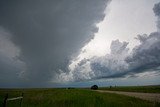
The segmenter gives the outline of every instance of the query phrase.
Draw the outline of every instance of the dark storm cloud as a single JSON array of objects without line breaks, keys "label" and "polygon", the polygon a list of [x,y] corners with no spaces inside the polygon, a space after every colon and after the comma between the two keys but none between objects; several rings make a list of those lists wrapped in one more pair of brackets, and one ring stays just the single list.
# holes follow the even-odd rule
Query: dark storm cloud
[{"label": "dark storm cloud", "polygon": [[[54,74],[60,69],[67,70],[67,66],[69,62],[69,59],[72,54],[77,52],[84,44],[92,38],[94,33],[98,31],[98,29],[96,26],[97,23],[103,20],[104,16],[104,11],[106,6],[108,2],[105,0],[12,0],[14,1],[6,0],[0,0],[0,25],[11,32],[12,36],[11,40],[20,50],[20,54],[18,57],[18,59],[24,62],[26,66],[25,71],[23,75],[28,81],[28,85],[33,85],[37,84],[37,86],[43,85],[47,83],[52,78],[54,78]],[[3,70],[3,72],[7,72],[11,70],[4,70]],[[12,70],[14,73],[14,68]]]},{"label": "dark storm cloud", "polygon": [[[16,57],[19,53],[19,49],[12,43],[10,39],[11,39],[11,34],[6,30],[2,27],[0,25],[0,87],[6,87],[16,85],[16,83],[20,80],[17,77],[19,76],[19,72],[22,71],[21,67],[24,66],[22,62],[21,61],[16,59]],[[15,80],[14,81],[14,82],[11,81]]]},{"label": "dark storm cloud", "polygon": [[158,4],[155,4],[153,10],[155,14],[156,17],[157,15],[157,32],[153,32],[149,35],[143,34],[145,35],[139,35],[135,38],[140,41],[140,45],[134,47],[131,53],[129,55],[127,47],[128,43],[123,42],[123,43],[116,40],[117,41],[112,41],[110,48],[111,49],[111,53],[102,58],[98,58],[91,60],[91,67],[96,76],[92,77],[93,78],[111,78],[124,77],[128,75],[132,77],[133,76],[138,73],[142,73],[148,71],[153,71],[158,73],[159,75],[160,67],[160,3],[156,3]]},{"label": "dark storm cloud", "polygon": [[157,27],[160,31],[160,3],[156,3],[158,4],[155,4],[153,10],[155,14],[158,18],[157,23]]},{"label": "dark storm cloud", "polygon": [[160,17],[160,3],[156,3],[158,4],[155,4],[153,10],[155,14],[155,15]]},{"label": "dark storm cloud", "polygon": [[124,70],[128,69],[128,65],[124,59],[126,58],[128,54],[128,50],[129,50],[127,47],[128,43],[126,42],[121,42],[118,40],[114,40],[116,41],[112,41],[110,48],[111,49],[111,53],[101,57],[93,57],[89,59],[84,59],[80,61],[77,64],[73,70],[71,69],[69,73],[61,73],[60,78],[63,78],[62,82],[63,81],[81,81],[94,79],[101,78],[111,78],[118,77],[120,75],[124,75]]},{"label": "dark storm cloud", "polygon": [[110,54],[108,54],[99,58],[99,57],[91,59],[91,68],[95,75],[96,76],[92,78],[112,78],[121,77],[121,76],[123,77],[126,72],[129,68],[128,62],[127,64],[125,60],[125,59],[128,55],[128,53],[129,49],[127,48],[128,42],[121,42],[118,40],[114,40],[116,41],[112,41],[110,48],[111,51]]},{"label": "dark storm cloud", "polygon": [[140,40],[141,44],[140,45],[135,47],[132,52],[132,55],[126,58],[126,62],[130,65],[130,70],[135,73],[138,72],[144,72],[148,70],[152,71],[156,71],[159,72],[160,70],[156,68],[159,68],[160,66],[160,53],[159,55],[160,51],[160,3],[158,3],[154,5],[153,10],[155,14],[156,17],[157,15],[157,32],[152,32],[148,37],[146,34],[142,35],[138,35],[137,39]]},{"label": "dark storm cloud", "polygon": [[127,43],[128,45],[128,43],[116,41],[112,41],[111,46],[111,53],[105,56],[101,57],[94,58],[90,60],[91,62],[91,68],[95,75],[92,78],[98,79],[103,78],[116,78],[128,76],[132,77],[136,75],[137,73],[150,72],[157,72],[158,75],[160,73],[160,67],[160,33],[158,32],[154,32],[149,35],[150,36],[142,35],[138,35],[137,39],[140,40],[141,44],[137,46],[133,49],[131,53],[128,53]]},{"label": "dark storm cloud", "polygon": [[126,57],[126,62],[130,65],[130,69],[133,69],[134,72],[143,72],[147,70],[153,70],[160,66],[160,53],[159,55],[160,51],[160,34],[159,32],[156,32],[152,33],[138,46],[133,49],[132,54],[132,55],[127,58]]}]

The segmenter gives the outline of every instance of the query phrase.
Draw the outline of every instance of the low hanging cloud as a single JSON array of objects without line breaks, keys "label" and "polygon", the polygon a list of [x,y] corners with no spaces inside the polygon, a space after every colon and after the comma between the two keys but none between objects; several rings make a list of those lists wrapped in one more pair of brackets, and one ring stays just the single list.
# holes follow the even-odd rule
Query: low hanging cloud
[{"label": "low hanging cloud", "polygon": [[159,72],[160,70],[159,71],[160,63],[160,53],[159,55],[160,51],[160,22],[159,24],[160,16],[160,3],[156,3],[158,4],[155,4],[153,10],[155,14],[157,17],[157,32],[153,32],[149,35],[147,36],[146,34],[142,35],[138,35],[137,38],[139,41],[140,39],[140,45],[135,47],[132,51],[131,55],[130,56],[126,58],[126,62],[130,65],[130,69],[133,73],[140,72],[144,72],[148,70],[152,71],[156,71]]},{"label": "low hanging cloud", "polygon": [[[19,77],[21,72],[24,70],[25,66],[25,64],[17,58],[20,54],[20,49],[16,46],[15,45],[11,40],[12,34],[8,31],[6,30],[2,27],[0,27],[0,75],[1,73],[0,78],[0,84],[1,84],[0,86],[4,87],[13,86],[18,86],[17,82],[18,84],[20,80],[21,79],[17,77]],[[14,82],[11,81],[15,80],[14,81]]]},{"label": "low hanging cloud", "polygon": [[106,77],[110,77],[115,76],[118,74],[124,73],[125,70],[129,68],[129,66],[126,62],[125,59],[128,55],[128,53],[129,49],[127,47],[128,43],[126,42],[121,42],[118,40],[114,40],[116,41],[112,41],[110,48],[111,50],[110,54],[108,54],[100,58],[99,57],[95,58],[94,57],[91,61],[91,67],[94,72],[98,71],[99,72],[95,74],[98,75],[98,78]]},{"label": "low hanging cloud", "polygon": [[[57,81],[56,78],[57,75],[60,71],[61,68],[64,72],[68,72],[67,66],[71,57],[73,53],[77,53],[81,47],[82,47],[89,41],[93,38],[94,33],[98,31],[96,24],[103,20],[104,16],[105,16],[104,11],[106,7],[110,0],[33,0],[16,0],[12,1],[8,0],[0,0],[0,26],[12,33],[12,37],[10,39],[11,43],[18,47],[19,53],[16,58],[21,61],[25,64],[25,68],[19,73],[22,79],[27,80],[23,84],[25,87],[30,86],[48,86],[50,81]],[[4,70],[0,69],[0,72],[11,72],[16,73],[14,68],[10,70]],[[10,77],[6,75],[1,75],[0,78],[4,77],[6,82]],[[1,47],[0,50],[4,50],[5,47]],[[1,85],[8,84],[3,82],[2,81]],[[14,54],[13,52],[9,54]],[[12,48],[11,46],[8,47]],[[10,82],[7,83],[10,84]]]},{"label": "low hanging cloud", "polygon": [[[152,33],[148,36],[144,35],[138,36],[137,39],[140,40],[141,44],[137,46],[130,52],[128,52],[127,43],[124,42],[122,43],[117,40],[116,41],[112,41],[111,48],[111,53],[101,58],[96,58],[96,60],[94,59],[91,63],[91,67],[93,71],[94,72],[95,72],[97,77],[92,77],[95,78],[113,78],[129,76],[133,76],[138,73],[141,73],[149,71],[156,71],[158,74],[160,70],[159,68],[160,66],[160,54],[159,56],[160,50],[160,33],[156,32],[155,32],[153,33]],[[116,48],[116,50],[113,49]],[[143,42],[142,40],[143,37]]]},{"label": "low hanging cloud", "polygon": [[135,39],[139,40],[140,44],[134,47],[131,51],[130,53],[129,48],[127,48],[128,42],[121,42],[117,39],[118,40],[113,40],[110,46],[110,50],[111,50],[110,54],[106,54],[105,56],[99,57],[94,57],[90,59],[85,59],[80,61],[75,67],[75,68],[68,73],[61,73],[60,78],[65,81],[78,81],[91,79],[106,78],[116,78],[129,76],[131,77],[136,75],[139,73],[149,72],[153,72],[158,74],[160,70],[160,3],[156,3],[158,4],[155,4],[153,10],[155,14],[156,17],[157,15],[157,32],[153,32],[149,35],[143,34],[145,35],[138,35]]}]

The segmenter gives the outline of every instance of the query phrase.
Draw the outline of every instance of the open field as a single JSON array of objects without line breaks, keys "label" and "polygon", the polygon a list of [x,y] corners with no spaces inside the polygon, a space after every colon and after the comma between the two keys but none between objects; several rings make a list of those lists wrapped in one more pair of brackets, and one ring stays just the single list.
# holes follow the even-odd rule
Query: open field
[{"label": "open field", "polygon": [[137,92],[150,93],[160,93],[160,85],[156,85],[158,86],[118,86],[106,87],[102,87],[98,89],[103,90],[118,91],[133,92]]},{"label": "open field", "polygon": [[[160,105],[160,103],[158,103],[146,101],[132,97],[125,96],[116,94],[108,93],[101,93],[85,89],[0,89],[0,105],[1,103],[2,105],[5,94],[7,93],[9,94],[9,98],[12,97],[16,97],[20,95],[21,95],[22,91],[24,93],[24,97],[22,105],[22,107],[129,107],[159,107]],[[18,107],[19,105],[19,101],[11,101],[6,104],[8,104],[7,107]]]}]

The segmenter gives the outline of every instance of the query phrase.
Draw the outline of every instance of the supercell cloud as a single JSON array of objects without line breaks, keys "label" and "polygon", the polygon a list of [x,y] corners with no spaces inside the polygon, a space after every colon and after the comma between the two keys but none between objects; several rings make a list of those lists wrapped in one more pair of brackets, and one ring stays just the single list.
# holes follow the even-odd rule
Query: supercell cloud
[{"label": "supercell cloud", "polygon": [[103,20],[105,16],[104,11],[111,0],[33,0],[16,0],[12,1],[6,0],[1,0],[0,3],[0,75],[0,87],[45,87],[53,85],[57,82],[76,81],[80,81],[93,79],[108,78],[116,78],[129,76],[133,76],[139,73],[150,72],[154,71],[159,74],[160,66],[160,3],[155,4],[153,8],[154,13],[157,18],[157,31],[153,32],[148,35],[139,35],[135,38],[141,43],[136,46],[131,50],[127,47],[130,42],[122,42],[118,40],[113,40],[110,46],[110,53],[104,56],[100,57],[92,57],[88,59],[84,59],[77,63],[76,63],[74,67],[71,67],[72,62],[76,61],[76,57],[81,51],[80,49],[94,37],[94,34],[99,30],[96,26],[99,22]]},{"label": "supercell cloud", "polygon": [[[61,70],[64,72],[69,72],[67,67],[69,63],[70,59],[73,54],[78,52],[80,48],[84,46],[91,38],[93,38],[94,33],[98,31],[96,24],[103,20],[104,16],[105,16],[104,11],[106,7],[109,2],[106,0],[33,0],[16,0],[12,1],[8,0],[1,0],[0,3],[0,51],[0,64],[0,86],[20,86],[24,85],[25,87],[30,86],[48,86],[50,81],[56,82],[57,76]],[[16,81],[21,81],[20,83]]]}]

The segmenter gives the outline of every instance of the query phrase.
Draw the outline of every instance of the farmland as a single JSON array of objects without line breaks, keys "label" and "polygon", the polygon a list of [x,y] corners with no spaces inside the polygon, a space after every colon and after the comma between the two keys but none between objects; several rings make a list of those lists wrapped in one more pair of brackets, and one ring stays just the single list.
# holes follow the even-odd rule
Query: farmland
[{"label": "farmland", "polygon": [[[142,100],[137,98],[126,96],[110,93],[101,93],[93,91],[86,89],[59,89],[51,88],[49,89],[0,89],[0,107],[2,104],[6,93],[10,94],[9,95],[9,98],[20,96],[22,92],[24,93],[24,97],[22,103],[22,107],[107,107],[128,107],[126,106],[135,107],[159,107],[160,105],[159,103],[155,102],[151,102]],[[18,100],[16,101],[11,101],[7,103],[7,107],[18,107],[20,102]]]}]

